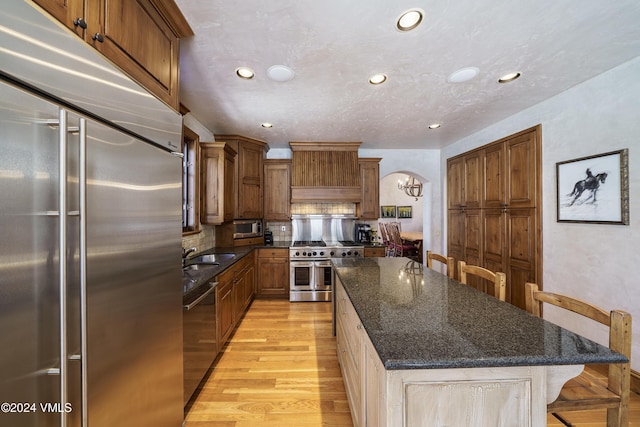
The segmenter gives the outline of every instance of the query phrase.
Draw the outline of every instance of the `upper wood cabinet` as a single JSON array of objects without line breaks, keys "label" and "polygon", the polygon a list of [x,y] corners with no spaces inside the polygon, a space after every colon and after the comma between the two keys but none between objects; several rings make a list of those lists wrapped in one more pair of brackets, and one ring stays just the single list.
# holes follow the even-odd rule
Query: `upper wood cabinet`
[{"label": "upper wood cabinet", "polygon": [[382,158],[359,158],[359,167],[361,186],[361,201],[358,205],[357,216],[361,219],[377,220],[380,216],[379,211],[379,163]]},{"label": "upper wood cabinet", "polygon": [[290,220],[290,215],[291,201],[290,197],[291,185],[291,161],[287,159],[266,159],[264,162],[264,220],[285,221]]},{"label": "upper wood cabinet", "polygon": [[179,111],[179,39],[192,36],[193,32],[173,0],[35,0],[35,2],[73,31],[144,87],[175,110]]},{"label": "upper wood cabinet", "polygon": [[212,142],[200,143],[200,206],[201,210],[200,215],[202,224],[221,224],[233,219],[235,196],[234,198],[235,176],[235,163],[236,151],[225,143]]},{"label": "upper wood cabinet", "polygon": [[265,153],[268,149],[268,145],[262,141],[236,135],[215,135],[216,142],[224,143],[233,148],[237,153],[235,168],[236,191],[234,192],[236,197],[234,218],[239,219],[244,219],[263,218],[263,193],[264,189],[263,176],[263,165]]},{"label": "upper wood cabinet", "polygon": [[448,196],[448,209],[461,208],[478,208],[481,204],[482,161],[482,155],[481,151],[473,151],[463,155],[448,160],[447,186]]}]

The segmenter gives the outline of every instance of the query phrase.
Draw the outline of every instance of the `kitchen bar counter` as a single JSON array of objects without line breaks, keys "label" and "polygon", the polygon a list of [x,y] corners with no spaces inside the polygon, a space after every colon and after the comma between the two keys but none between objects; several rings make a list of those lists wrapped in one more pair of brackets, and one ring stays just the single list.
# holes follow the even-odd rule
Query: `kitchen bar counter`
[{"label": "kitchen bar counter", "polygon": [[338,353],[355,425],[407,426],[420,424],[421,420],[439,420],[434,425],[463,426],[529,425],[533,426],[546,425],[546,404],[554,400],[563,384],[581,371],[585,363],[626,362],[625,357],[605,347],[458,282],[406,258],[333,259],[336,275],[336,322]]}]

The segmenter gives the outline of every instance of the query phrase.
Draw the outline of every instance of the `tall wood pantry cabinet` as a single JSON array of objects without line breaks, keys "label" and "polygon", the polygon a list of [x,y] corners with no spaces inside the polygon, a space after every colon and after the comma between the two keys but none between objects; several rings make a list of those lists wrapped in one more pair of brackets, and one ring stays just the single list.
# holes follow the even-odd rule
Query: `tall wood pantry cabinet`
[{"label": "tall wood pantry cabinet", "polygon": [[42,8],[70,29],[164,102],[175,110],[179,111],[179,38],[193,36],[193,32],[173,0],[33,0]]},{"label": "tall wood pantry cabinet", "polygon": [[[524,284],[529,281],[541,284],[542,277],[541,192],[541,158],[540,125],[447,160],[448,255],[471,264],[479,265],[494,271],[503,271],[507,276],[507,301],[521,308],[525,308]],[[474,281],[473,285],[483,290],[485,284]]]}]

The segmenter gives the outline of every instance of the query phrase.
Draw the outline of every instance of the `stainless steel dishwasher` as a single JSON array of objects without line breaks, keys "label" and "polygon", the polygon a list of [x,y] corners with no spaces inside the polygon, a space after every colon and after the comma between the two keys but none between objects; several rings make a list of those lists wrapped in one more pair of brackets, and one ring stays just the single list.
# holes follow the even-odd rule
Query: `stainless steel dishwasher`
[{"label": "stainless steel dishwasher", "polygon": [[216,330],[216,305],[215,288],[218,282],[209,282],[201,291],[189,296],[183,302],[183,355],[184,377],[184,404],[186,405],[209,368],[217,356],[219,349]]}]

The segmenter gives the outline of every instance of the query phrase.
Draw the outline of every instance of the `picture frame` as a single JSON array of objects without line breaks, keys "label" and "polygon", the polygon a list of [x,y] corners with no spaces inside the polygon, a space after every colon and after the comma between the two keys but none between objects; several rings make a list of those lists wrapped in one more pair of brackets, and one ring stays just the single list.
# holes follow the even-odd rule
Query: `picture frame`
[{"label": "picture frame", "polygon": [[612,224],[629,225],[628,149],[619,150],[556,163],[557,205],[557,222]]},{"label": "picture frame", "polygon": [[381,208],[381,218],[396,218],[396,206],[394,205],[382,205]]},{"label": "picture frame", "polygon": [[411,218],[412,218],[412,206],[398,206],[397,209],[397,217],[402,219]]}]

